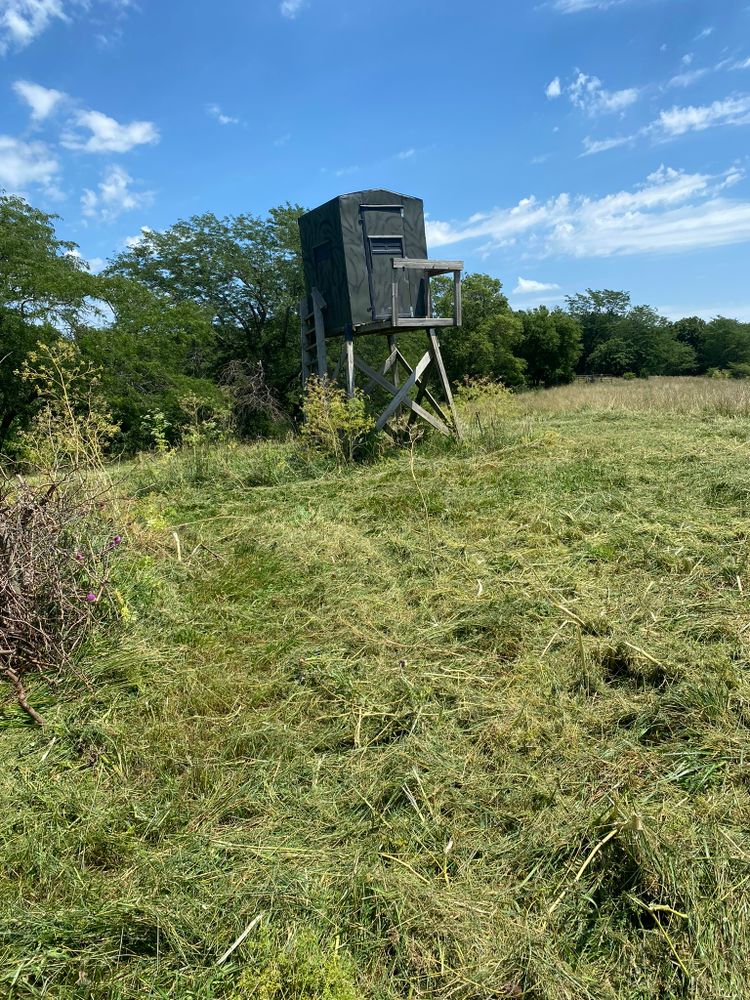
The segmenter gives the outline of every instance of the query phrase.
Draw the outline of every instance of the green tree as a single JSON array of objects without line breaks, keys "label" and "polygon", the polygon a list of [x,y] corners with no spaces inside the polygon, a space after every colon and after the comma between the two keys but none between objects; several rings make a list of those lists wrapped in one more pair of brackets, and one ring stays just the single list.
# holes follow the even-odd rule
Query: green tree
[{"label": "green tree", "polygon": [[750,365],[750,324],[718,315],[705,328],[700,348],[700,357],[703,368],[731,369],[733,365]]},{"label": "green tree", "polygon": [[[490,378],[511,386],[523,384],[525,379],[525,363],[516,350],[522,339],[523,331],[521,319],[514,313],[502,291],[502,281],[485,274],[469,274],[462,281],[462,326],[456,330],[447,329],[442,338],[442,349],[449,377],[452,381],[459,382],[466,378]],[[433,304],[437,315],[450,315],[453,297],[453,282],[447,279],[436,279],[433,283]]]},{"label": "green tree", "polygon": [[635,360],[635,353],[633,347],[624,339],[617,337],[612,337],[601,342],[594,348],[589,357],[588,364],[591,371],[600,374],[620,376],[633,369]]},{"label": "green tree", "polygon": [[543,306],[519,314],[523,325],[523,335],[516,352],[525,360],[527,381],[533,385],[551,386],[572,381],[577,363],[582,351],[582,334],[579,322],[561,309],[549,310]]},{"label": "green tree", "polygon": [[94,280],[77,252],[75,244],[58,239],[54,225],[55,217],[33,208],[24,199],[0,194],[0,448],[6,446],[10,433],[26,422],[33,412],[38,393],[33,381],[23,381],[17,373],[31,352],[42,344],[51,344],[64,335],[70,336],[80,326],[91,307],[89,297],[94,291]]},{"label": "green tree", "polygon": [[616,335],[619,322],[631,309],[630,295],[626,292],[606,289],[602,290],[595,290],[588,288],[586,292],[566,297],[567,310],[572,317],[578,321],[581,329],[583,350],[579,363],[585,371],[587,358],[598,345]]},{"label": "green tree", "polygon": [[156,294],[167,296],[178,302],[193,301],[208,311],[216,334],[216,368],[233,359],[262,362],[272,387],[282,394],[289,392],[299,370],[299,339],[298,302],[304,291],[297,220],[303,209],[287,203],[270,210],[267,218],[246,214],[220,219],[209,213],[182,220],[163,232],[144,231],[139,244],[116,257],[107,272],[137,279]]},{"label": "green tree", "polygon": [[694,370],[696,365],[696,354],[692,347],[678,340],[671,323],[648,305],[634,306],[627,314],[619,319],[615,327],[617,338],[627,343],[633,355],[632,368],[640,376],[688,374]]},{"label": "green tree", "polygon": [[627,357],[628,363],[624,370],[631,370],[642,376],[665,374],[681,374],[695,371],[697,354],[691,345],[679,339],[673,325],[648,305],[632,306],[629,294],[625,292],[587,289],[586,293],[567,297],[568,313],[582,325],[583,353],[579,362],[579,369],[592,373],[620,374]]},{"label": "green tree", "polygon": [[675,336],[678,341],[692,348],[697,353],[699,364],[702,358],[700,357],[707,326],[706,321],[701,318],[693,316],[694,317],[685,317],[673,322],[672,329]]},{"label": "green tree", "polygon": [[187,418],[183,402],[188,397],[205,400],[207,406],[214,407],[221,401],[221,390],[210,377],[215,363],[215,335],[207,309],[192,301],[181,301],[152,291],[140,282],[116,275],[98,278],[97,293],[111,315],[111,322],[79,330],[75,338],[83,356],[101,370],[101,388],[121,432],[118,444],[128,452],[152,444],[147,428],[152,414],[162,413],[172,442],[176,441]]}]

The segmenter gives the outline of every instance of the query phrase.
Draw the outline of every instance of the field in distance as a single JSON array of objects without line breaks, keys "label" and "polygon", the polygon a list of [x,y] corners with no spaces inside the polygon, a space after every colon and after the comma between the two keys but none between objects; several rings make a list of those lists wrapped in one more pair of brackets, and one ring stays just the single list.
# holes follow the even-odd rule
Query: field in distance
[{"label": "field in distance", "polygon": [[0,720],[0,991],[4,997],[67,1000],[155,997],[197,1000],[402,998],[574,1000],[585,998],[744,998],[750,995],[750,702],[749,649],[750,383],[703,379],[656,379],[565,387],[511,398],[498,394],[463,404],[464,444],[430,441],[339,472],[299,460],[294,442],[270,443],[152,457],[121,470],[124,548],[115,580],[122,619],[87,648],[77,680],[54,692],[37,683],[29,694],[51,724],[39,731],[7,699]]}]

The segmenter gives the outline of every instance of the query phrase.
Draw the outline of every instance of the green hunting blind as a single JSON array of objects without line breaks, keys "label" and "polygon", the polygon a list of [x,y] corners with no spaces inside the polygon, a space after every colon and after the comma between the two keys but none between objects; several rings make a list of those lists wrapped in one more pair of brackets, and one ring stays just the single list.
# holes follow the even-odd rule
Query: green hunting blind
[{"label": "green hunting blind", "polygon": [[[445,434],[459,433],[450,387],[440,351],[436,328],[461,324],[461,261],[428,260],[422,199],[378,189],[341,195],[300,217],[299,222],[306,291],[300,306],[303,387],[309,376],[338,378],[343,369],[348,395],[354,395],[356,370],[367,378],[366,390],[378,385],[393,397],[377,419],[377,428],[383,428],[402,408],[410,410],[410,420],[420,417]],[[452,317],[433,317],[430,290],[430,276],[453,273],[455,295]],[[371,368],[355,350],[355,337],[373,334],[385,335],[388,340],[388,355],[378,370]],[[416,329],[427,330],[428,350],[413,368],[397,346],[397,334]],[[343,337],[341,356],[333,372],[329,371],[327,340]],[[433,369],[438,394],[443,397],[442,405],[427,386],[427,371]]]}]

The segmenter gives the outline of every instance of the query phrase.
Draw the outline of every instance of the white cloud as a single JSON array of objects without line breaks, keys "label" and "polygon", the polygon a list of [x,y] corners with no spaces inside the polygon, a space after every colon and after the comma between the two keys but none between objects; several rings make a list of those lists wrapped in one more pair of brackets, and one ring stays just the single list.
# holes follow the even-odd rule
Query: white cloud
[{"label": "white cloud", "polygon": [[0,56],[4,55],[10,48],[21,49],[29,45],[56,22],[69,22],[78,14],[87,14],[95,4],[107,7],[106,15],[107,23],[111,22],[113,16],[121,18],[129,8],[136,7],[132,0],[0,0]]},{"label": "white cloud", "polygon": [[0,187],[15,193],[20,193],[30,185],[40,185],[54,190],[54,180],[59,170],[58,161],[45,144],[38,142],[26,142],[7,135],[0,135]]},{"label": "white cloud", "polygon": [[125,237],[123,244],[129,249],[134,249],[141,245],[145,236],[153,231],[149,226],[142,226],[140,232],[136,235]]},{"label": "white cloud", "polygon": [[715,30],[713,26],[708,26],[701,31],[695,38],[696,41],[702,40],[710,36]]},{"label": "white cloud", "polygon": [[533,294],[556,291],[561,287],[555,283],[542,282],[532,279],[527,279],[519,276],[516,287],[514,288],[513,293],[518,295]]},{"label": "white cloud", "polygon": [[692,64],[695,55],[691,52],[686,54],[682,57],[681,61],[684,66],[688,66]]},{"label": "white cloud", "polygon": [[528,252],[537,256],[595,257],[684,251],[750,241],[750,201],[727,198],[725,192],[744,175],[735,167],[719,175],[691,174],[662,166],[635,189],[598,197],[574,196],[564,193],[542,202],[532,196],[521,200],[514,206],[476,214],[463,223],[427,221],[428,243],[434,248],[470,240],[483,240],[484,251],[524,241]]},{"label": "white cloud", "polygon": [[744,60],[739,61],[734,63],[731,67],[734,70],[739,70],[750,69],[750,56]]},{"label": "white cloud", "polygon": [[571,14],[593,9],[604,10],[614,6],[619,6],[628,0],[554,0],[554,8],[564,14]]},{"label": "white cloud", "polygon": [[637,101],[639,94],[639,90],[635,88],[628,88],[616,91],[609,91],[603,88],[600,78],[578,71],[578,75],[565,90],[572,104],[590,115],[618,112],[622,111]]},{"label": "white cloud", "polygon": [[599,153],[624,144],[633,142],[642,137],[649,137],[658,142],[664,142],[694,131],[700,131],[719,126],[738,126],[750,124],[750,94],[743,94],[702,106],[676,106],[661,111],[657,119],[631,135],[607,138],[600,140],[583,139],[584,155]]},{"label": "white cloud", "polygon": [[209,115],[214,118],[222,125],[239,124],[241,119],[231,116],[224,113],[218,104],[213,103],[206,106],[206,110]]},{"label": "white cloud", "polygon": [[47,88],[29,81],[19,80],[13,84],[13,89],[18,96],[27,103],[31,111],[32,121],[41,121],[48,117],[62,101],[68,96],[61,91]]},{"label": "white cloud", "polygon": [[75,126],[89,131],[88,137],[70,128],[62,135],[61,142],[66,148],[96,153],[114,152],[119,153],[126,152],[138,145],[155,143],[159,141],[159,133],[155,125],[148,121],[136,121],[126,124],[121,124],[114,119],[98,111],[83,111],[77,113],[74,119]]},{"label": "white cloud", "polygon": [[150,203],[153,198],[153,192],[143,191],[136,191],[132,189],[133,178],[119,166],[111,166],[106,171],[96,191],[89,189],[85,189],[81,198],[82,214],[89,218],[96,218],[105,222],[110,222],[125,212],[140,208]]},{"label": "white cloud", "polygon": [[0,0],[0,54],[4,54],[11,45],[17,48],[22,48],[28,45],[39,35],[45,31],[54,20],[67,20],[62,0]]},{"label": "white cloud", "polygon": [[283,16],[288,19],[295,19],[304,6],[305,0],[282,0],[279,8],[282,15]]},{"label": "white cloud", "polygon": [[750,302],[723,302],[725,303],[708,307],[699,307],[688,305],[669,305],[656,307],[656,311],[670,320],[676,320],[688,316],[696,316],[709,321],[718,316],[723,316],[733,318],[743,322],[750,322]]},{"label": "white cloud", "polygon": [[583,139],[584,153],[581,155],[591,155],[603,152],[632,142],[635,137],[631,135],[626,136],[612,137],[601,140],[593,140],[588,136]]},{"label": "white cloud", "polygon": [[555,99],[561,96],[562,91],[560,78],[556,76],[547,86],[545,91],[546,95],[549,99]]},{"label": "white cloud", "polygon": [[667,87],[687,87],[691,85],[706,74],[708,70],[704,68],[699,68],[683,72],[672,77],[667,83]]},{"label": "white cloud", "polygon": [[413,158],[416,154],[417,150],[413,147],[401,151],[397,154],[397,158],[403,160],[409,159]]},{"label": "white cloud", "polygon": [[660,112],[659,117],[653,125],[667,137],[679,136],[691,131],[700,131],[720,125],[738,125],[750,123],[750,95],[741,95],[714,102],[710,105],[680,107],[676,106]]}]

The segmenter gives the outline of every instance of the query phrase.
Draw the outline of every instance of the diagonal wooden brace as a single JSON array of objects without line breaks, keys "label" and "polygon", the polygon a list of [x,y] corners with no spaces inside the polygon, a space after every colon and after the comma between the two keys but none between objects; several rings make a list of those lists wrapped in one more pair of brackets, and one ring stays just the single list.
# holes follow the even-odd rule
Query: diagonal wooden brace
[{"label": "diagonal wooden brace", "polygon": [[[412,400],[407,394],[396,407],[398,410],[398,405],[402,405],[427,422],[441,433],[450,436],[452,432],[446,423],[419,405],[419,396],[416,401]],[[375,383],[395,397],[401,397],[405,387],[400,387],[390,382],[380,373],[371,368],[368,364],[357,357],[354,365],[367,376],[371,382]],[[390,415],[382,419],[387,410],[380,417],[377,425],[380,430],[390,417]],[[412,385],[419,385],[418,378]],[[395,404],[395,399],[389,406],[389,408]],[[420,385],[420,394],[424,388]],[[379,421],[383,419],[383,425]]]}]

